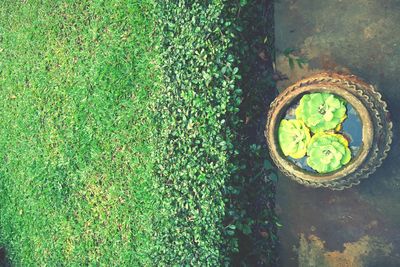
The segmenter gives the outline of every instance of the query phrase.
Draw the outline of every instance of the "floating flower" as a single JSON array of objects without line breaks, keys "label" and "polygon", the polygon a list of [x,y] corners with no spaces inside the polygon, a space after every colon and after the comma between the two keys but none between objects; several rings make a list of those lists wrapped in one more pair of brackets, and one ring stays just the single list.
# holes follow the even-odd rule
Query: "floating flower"
[{"label": "floating flower", "polygon": [[307,151],[308,158],[307,159],[307,164],[316,171],[320,173],[326,173],[334,171],[339,169],[350,161],[351,157],[351,153],[348,146],[348,142],[343,135],[330,133],[316,133],[311,139]]},{"label": "floating flower", "polygon": [[328,93],[313,93],[304,95],[301,99],[300,103],[296,110],[296,118],[303,121],[311,130],[311,131],[315,133],[334,129],[339,126],[342,121],[346,118],[346,105],[345,101],[338,97],[332,94]]},{"label": "floating flower", "polygon": [[305,156],[307,150],[307,146],[311,138],[309,129],[305,125],[302,121],[298,120],[287,120],[283,119],[280,124],[278,132],[279,142],[281,148],[285,156],[290,156],[293,158],[297,159],[301,158]]}]

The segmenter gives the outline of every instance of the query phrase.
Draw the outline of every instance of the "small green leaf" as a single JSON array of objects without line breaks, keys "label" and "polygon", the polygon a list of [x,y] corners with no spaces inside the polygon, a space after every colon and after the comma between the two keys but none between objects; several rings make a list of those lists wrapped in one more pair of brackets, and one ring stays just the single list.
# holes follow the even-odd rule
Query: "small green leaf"
[{"label": "small green leaf", "polygon": [[247,4],[248,1],[246,0],[240,0],[240,6],[243,7]]},{"label": "small green leaf", "polygon": [[265,170],[269,170],[272,169],[272,165],[270,161],[268,160],[264,160],[264,168]]},{"label": "small green leaf", "polygon": [[236,226],[234,224],[230,224],[228,227],[229,229],[234,230],[236,229]]},{"label": "small green leaf", "polygon": [[269,174],[269,178],[271,181],[276,183],[278,179],[278,177],[276,173],[272,172],[273,173]]},{"label": "small green leaf", "polygon": [[301,60],[297,59],[296,60],[297,64],[300,69],[304,68],[303,67],[303,65],[301,64],[303,64]]},{"label": "small green leaf", "polygon": [[243,234],[248,235],[252,233],[251,227],[248,225],[243,225],[242,230]]},{"label": "small green leaf", "polygon": [[288,60],[291,71],[292,70],[294,69],[294,61],[292,57],[288,57]]},{"label": "small green leaf", "polygon": [[292,48],[286,48],[283,52],[283,54],[287,57],[296,50]]}]

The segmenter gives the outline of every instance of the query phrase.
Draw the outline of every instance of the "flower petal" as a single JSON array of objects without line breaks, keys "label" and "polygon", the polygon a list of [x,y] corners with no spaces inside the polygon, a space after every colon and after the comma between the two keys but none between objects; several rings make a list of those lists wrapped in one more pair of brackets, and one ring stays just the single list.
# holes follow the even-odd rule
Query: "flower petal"
[{"label": "flower petal", "polygon": [[310,95],[310,103],[314,106],[318,108],[320,105],[324,103],[323,94],[321,93],[313,93],[311,94]]},{"label": "flower petal", "polygon": [[339,109],[341,105],[341,101],[333,95],[329,95],[325,101],[325,102],[330,108],[335,109]]},{"label": "flower petal", "polygon": [[324,120],[328,122],[332,120],[334,118],[334,114],[331,112],[333,111],[327,110],[325,114],[324,115]]},{"label": "flower petal", "polygon": [[351,152],[349,148],[346,148],[346,152],[343,156],[342,161],[341,159],[341,164],[345,165],[346,164],[350,161],[351,157]]}]

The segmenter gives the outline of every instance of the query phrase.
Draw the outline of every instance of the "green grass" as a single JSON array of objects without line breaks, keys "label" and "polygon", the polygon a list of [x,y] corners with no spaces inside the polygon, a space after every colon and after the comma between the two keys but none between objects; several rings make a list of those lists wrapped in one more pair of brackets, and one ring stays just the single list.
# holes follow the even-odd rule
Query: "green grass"
[{"label": "green grass", "polygon": [[153,48],[157,41],[153,0],[130,1],[7,1],[0,3],[0,243],[6,246],[10,260],[17,266],[77,266],[102,264],[108,266],[138,266],[149,265],[152,259],[147,255],[151,248],[153,231],[151,222],[156,211],[156,197],[152,192],[155,143],[155,128],[152,118],[155,95],[158,91],[157,51]]}]

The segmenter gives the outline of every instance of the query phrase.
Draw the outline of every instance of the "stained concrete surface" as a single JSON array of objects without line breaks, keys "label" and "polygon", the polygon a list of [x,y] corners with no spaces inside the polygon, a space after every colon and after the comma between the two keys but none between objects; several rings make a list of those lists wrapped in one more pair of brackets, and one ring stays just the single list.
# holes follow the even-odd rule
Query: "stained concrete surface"
[{"label": "stained concrete surface", "polygon": [[[388,103],[394,125],[394,138],[389,156],[377,172],[353,188],[342,191],[333,191],[326,189],[310,189],[296,183],[283,176],[279,180],[277,190],[277,210],[283,225],[279,232],[280,240],[280,265],[285,267],[296,266],[306,266],[381,267],[400,266],[400,151],[399,147],[400,89],[400,0],[277,0],[275,6],[276,70],[288,78],[278,83],[280,91],[297,80],[310,74],[324,70],[352,73],[377,86]],[[301,69],[296,65],[292,68],[287,57],[304,59],[308,62]],[[287,55],[283,53],[289,49],[294,51]]]}]

